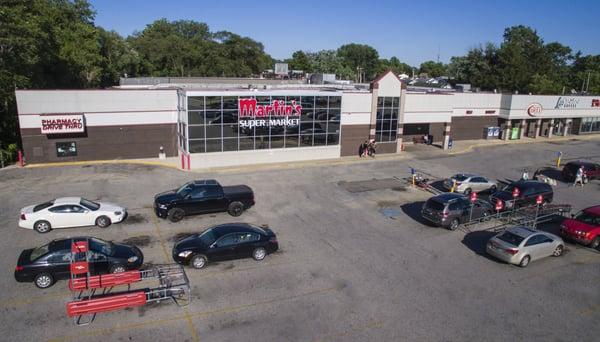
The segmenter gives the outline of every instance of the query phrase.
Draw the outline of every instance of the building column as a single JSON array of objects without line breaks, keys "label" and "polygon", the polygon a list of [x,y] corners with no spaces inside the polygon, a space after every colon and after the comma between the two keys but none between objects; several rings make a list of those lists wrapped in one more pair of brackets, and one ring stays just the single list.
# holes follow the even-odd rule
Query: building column
[{"label": "building column", "polygon": [[521,120],[520,125],[520,127],[519,138],[522,139],[526,136],[525,135],[527,127],[527,120]]},{"label": "building column", "polygon": [[564,128],[564,132],[563,136],[566,136],[571,134],[572,119],[566,119]]},{"label": "building column", "polygon": [[451,129],[451,124],[450,122],[446,122],[445,124],[444,122],[444,134],[443,149],[446,150],[449,148],[450,135]]},{"label": "building column", "polygon": [[374,88],[373,90],[372,88],[372,94],[371,111],[370,124],[369,139],[375,139],[376,127],[377,110],[378,98],[378,88]]},{"label": "building column", "polygon": [[534,138],[538,138],[540,136],[542,127],[542,121],[541,119],[537,119],[535,125],[535,131]]},{"label": "building column", "polygon": [[401,87],[400,102],[399,110],[398,115],[397,140],[397,146],[396,153],[400,153],[402,152],[403,142],[403,137],[404,115],[405,104],[406,94],[406,90],[403,82]]},{"label": "building column", "polygon": [[554,124],[554,119],[550,119],[549,124],[548,136],[546,137],[551,138],[553,134]]},{"label": "building column", "polygon": [[510,136],[512,128],[512,121],[509,119],[507,119],[503,132],[504,135],[503,140],[508,141],[510,138]]}]

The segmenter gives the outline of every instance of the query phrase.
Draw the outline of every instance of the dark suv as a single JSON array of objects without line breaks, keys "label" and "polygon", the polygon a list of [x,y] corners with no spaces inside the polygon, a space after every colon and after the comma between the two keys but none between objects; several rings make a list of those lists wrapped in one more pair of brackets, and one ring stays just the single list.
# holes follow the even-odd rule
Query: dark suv
[{"label": "dark suv", "polygon": [[[519,180],[521,181],[513,182],[500,191],[498,191],[490,196],[490,202],[495,204],[500,199],[503,203],[503,209],[512,209],[513,206],[522,207],[536,204],[537,195],[542,195],[542,204],[551,203],[553,199],[553,190],[551,185],[543,182],[532,180]],[[513,192],[516,187],[519,191],[519,195],[515,198],[513,198]]]},{"label": "dark suv", "polygon": [[477,199],[473,204],[473,211],[471,216],[471,203],[467,197],[461,194],[453,193],[445,193],[431,198],[424,204],[421,212],[422,217],[438,226],[446,228],[450,230],[456,230],[460,224],[468,221],[470,217],[473,219],[478,219],[486,217],[493,214],[493,208],[489,202]]},{"label": "dark suv", "polygon": [[574,161],[568,163],[563,167],[562,174],[563,180],[570,182],[574,182],[577,171],[583,165],[583,183],[587,183],[588,181],[596,179],[600,179],[600,164],[595,163],[586,161]]}]

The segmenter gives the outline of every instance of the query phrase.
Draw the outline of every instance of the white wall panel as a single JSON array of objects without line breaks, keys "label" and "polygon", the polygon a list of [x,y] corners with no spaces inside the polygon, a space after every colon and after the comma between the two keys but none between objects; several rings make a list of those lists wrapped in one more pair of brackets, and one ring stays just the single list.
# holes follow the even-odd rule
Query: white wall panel
[{"label": "white wall panel", "polygon": [[177,90],[116,90],[16,90],[16,97],[19,115],[28,114],[53,113],[119,112],[136,111],[154,111],[177,110]]},{"label": "white wall panel", "polygon": [[351,93],[343,93],[342,98],[342,113],[355,113],[353,112],[370,113],[371,111],[371,106],[372,94],[369,92],[365,92],[357,93],[353,92]]},{"label": "white wall panel", "polygon": [[378,96],[382,97],[396,97],[400,96],[401,90],[401,83],[397,77],[393,73],[389,72],[383,78],[378,81]]}]

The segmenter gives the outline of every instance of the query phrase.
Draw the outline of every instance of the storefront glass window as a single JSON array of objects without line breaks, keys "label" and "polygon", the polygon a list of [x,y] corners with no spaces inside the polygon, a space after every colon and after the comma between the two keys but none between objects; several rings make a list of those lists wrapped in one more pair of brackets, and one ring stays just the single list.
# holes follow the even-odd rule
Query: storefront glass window
[{"label": "storefront glass window", "polygon": [[77,150],[76,143],[74,142],[57,142],[56,145],[57,157],[68,157],[77,156]]},{"label": "storefront glass window", "polygon": [[375,129],[376,136],[375,138],[376,142],[385,142],[396,141],[399,104],[399,97],[379,97],[377,104],[376,126]]},{"label": "storefront glass window", "polygon": [[[341,96],[271,96],[241,97],[241,99],[256,101],[257,111],[259,106],[269,106],[269,114],[243,112],[243,108],[239,108],[240,104],[238,96],[197,96],[188,98],[189,152],[194,153],[303,147],[335,145],[339,144],[341,110]],[[294,104],[302,107],[298,115],[294,108]],[[277,106],[283,105],[283,109],[276,110],[274,101],[278,101]],[[388,135],[390,134],[388,122]]]},{"label": "storefront glass window", "polygon": [[590,117],[588,118],[583,118],[581,124],[579,133],[581,134],[588,133],[596,133],[600,132],[600,117]]}]

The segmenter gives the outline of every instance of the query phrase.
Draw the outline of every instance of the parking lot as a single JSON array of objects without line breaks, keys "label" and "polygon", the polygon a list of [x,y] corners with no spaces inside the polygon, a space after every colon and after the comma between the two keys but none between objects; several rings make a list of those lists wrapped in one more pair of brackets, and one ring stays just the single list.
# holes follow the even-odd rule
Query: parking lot
[{"label": "parking lot", "polygon": [[[153,166],[118,164],[0,170],[1,269],[4,276],[0,278],[2,323],[0,334],[9,340],[106,340],[243,341],[259,339],[266,341],[360,341],[566,340],[595,341],[600,334],[600,252],[568,243],[565,256],[532,262],[526,269],[500,263],[485,255],[485,243],[492,235],[488,232],[439,229],[425,224],[418,213],[429,194],[392,179],[407,177],[411,166],[441,178],[460,172],[474,172],[499,180],[518,179],[523,171],[551,165],[557,151],[562,151],[566,160],[583,158],[600,161],[600,139],[566,141],[481,148],[469,153],[452,156],[417,152],[410,158],[314,167],[212,173],[186,172]],[[134,244],[142,249],[147,264],[170,263],[172,243],[185,233],[198,232],[212,225],[238,221],[268,225],[278,236],[280,251],[259,262],[249,259],[215,263],[202,270],[186,269],[192,288],[192,304],[183,309],[167,302],[99,315],[91,325],[79,328],[66,316],[65,305],[71,297],[64,280],[43,291],[28,283],[16,283],[12,274],[20,251],[39,246],[54,238],[87,235]],[[177,224],[157,218],[152,211],[153,195],[191,180],[215,178],[223,185],[246,184],[254,189],[256,205],[236,219],[225,213],[187,217]],[[128,208],[129,219],[106,229],[92,228],[61,229],[42,234],[16,227],[20,207],[67,195],[118,203]],[[555,188],[554,203],[571,203],[575,211],[600,203],[600,180],[575,188],[559,181]],[[555,231],[557,224],[540,227]]]}]

